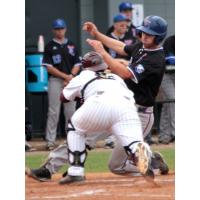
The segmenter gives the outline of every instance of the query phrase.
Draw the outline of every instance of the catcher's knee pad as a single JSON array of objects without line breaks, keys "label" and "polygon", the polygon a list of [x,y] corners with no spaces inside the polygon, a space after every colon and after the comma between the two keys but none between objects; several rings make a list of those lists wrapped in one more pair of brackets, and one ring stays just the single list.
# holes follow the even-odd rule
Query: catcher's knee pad
[{"label": "catcher's knee pad", "polygon": [[79,166],[84,167],[84,164],[87,156],[87,152],[86,149],[83,151],[82,152],[78,151],[72,151],[69,149],[68,148],[69,161],[70,165],[75,166]]}]

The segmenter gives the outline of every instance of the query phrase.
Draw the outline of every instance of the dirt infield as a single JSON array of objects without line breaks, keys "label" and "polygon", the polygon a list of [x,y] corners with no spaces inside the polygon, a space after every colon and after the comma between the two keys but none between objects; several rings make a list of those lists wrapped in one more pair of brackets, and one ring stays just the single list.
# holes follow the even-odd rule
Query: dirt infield
[{"label": "dirt infield", "polygon": [[153,185],[150,183],[145,181],[143,177],[134,177],[118,176],[111,173],[88,173],[86,175],[87,179],[84,183],[71,185],[59,185],[57,181],[61,178],[61,174],[54,175],[52,181],[48,182],[38,182],[30,177],[26,177],[26,200],[44,200],[42,199],[64,200],[68,199],[73,200],[137,200],[175,200],[175,178],[173,173],[163,176],[156,176],[155,181],[157,185]]}]

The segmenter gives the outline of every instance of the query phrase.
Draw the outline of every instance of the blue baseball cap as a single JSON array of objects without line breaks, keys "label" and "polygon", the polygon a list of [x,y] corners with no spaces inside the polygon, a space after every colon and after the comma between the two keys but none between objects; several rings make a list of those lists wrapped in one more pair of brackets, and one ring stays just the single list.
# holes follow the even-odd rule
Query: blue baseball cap
[{"label": "blue baseball cap", "polygon": [[120,2],[118,9],[119,7],[119,12],[125,11],[126,10],[132,10],[133,8],[133,4],[129,2],[122,2],[121,4]]},{"label": "blue baseball cap", "polygon": [[57,19],[53,21],[52,25],[53,29],[63,29],[67,27],[65,21],[62,19]]},{"label": "blue baseball cap", "polygon": [[114,23],[125,21],[129,21],[129,20],[125,15],[119,14],[115,16],[114,15],[113,22]]}]

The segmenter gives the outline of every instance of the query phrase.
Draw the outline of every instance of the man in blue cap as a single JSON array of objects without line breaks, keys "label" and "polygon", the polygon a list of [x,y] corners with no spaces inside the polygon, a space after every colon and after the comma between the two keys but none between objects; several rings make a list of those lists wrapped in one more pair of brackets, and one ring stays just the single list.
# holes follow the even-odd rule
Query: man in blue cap
[{"label": "man in blue cap", "polygon": [[[116,39],[123,42],[124,43],[128,45],[133,44],[136,42],[136,38],[131,36],[127,34],[127,29],[129,21],[129,20],[126,16],[121,14],[117,14],[113,19],[113,28],[114,28],[112,32],[106,35],[114,39]],[[106,49],[110,55],[114,58],[122,58],[129,61],[130,57],[121,55],[116,52],[113,50],[109,48],[106,48]]]},{"label": "man in blue cap", "polygon": [[[46,45],[44,55],[43,61],[43,65],[47,68],[49,76],[48,93],[48,116],[47,121],[46,132],[47,150],[51,150],[55,147],[55,143],[57,132],[57,126],[59,118],[61,105],[60,98],[60,94],[64,86],[79,72],[80,68],[80,61],[78,53],[76,48],[73,42],[72,42],[67,38],[65,36],[67,29],[66,22],[62,19],[57,19],[53,21],[52,25],[54,38]],[[72,115],[75,110],[75,102],[64,103],[64,114],[67,122]]]},{"label": "man in blue cap", "polygon": [[[129,2],[121,2],[118,7],[119,11],[119,13],[127,17],[128,21],[129,19],[126,35],[126,37],[130,38],[132,37],[136,42],[136,28],[132,23],[132,16],[133,16],[132,12],[133,8],[133,4]],[[113,33],[114,26],[111,26],[106,33],[106,35],[109,35],[112,31]]]}]

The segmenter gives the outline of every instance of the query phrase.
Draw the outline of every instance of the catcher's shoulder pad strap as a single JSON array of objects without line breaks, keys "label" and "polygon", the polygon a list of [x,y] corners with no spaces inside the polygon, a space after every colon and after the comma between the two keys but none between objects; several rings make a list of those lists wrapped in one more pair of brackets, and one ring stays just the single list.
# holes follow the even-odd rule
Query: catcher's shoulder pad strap
[{"label": "catcher's shoulder pad strap", "polygon": [[85,90],[89,84],[96,80],[101,79],[110,79],[115,80],[115,78],[110,72],[102,71],[98,71],[100,72],[96,72],[96,77],[95,77],[86,83],[81,91],[81,98],[82,96],[81,100],[82,99],[81,101],[83,104],[84,100],[84,94]]}]

